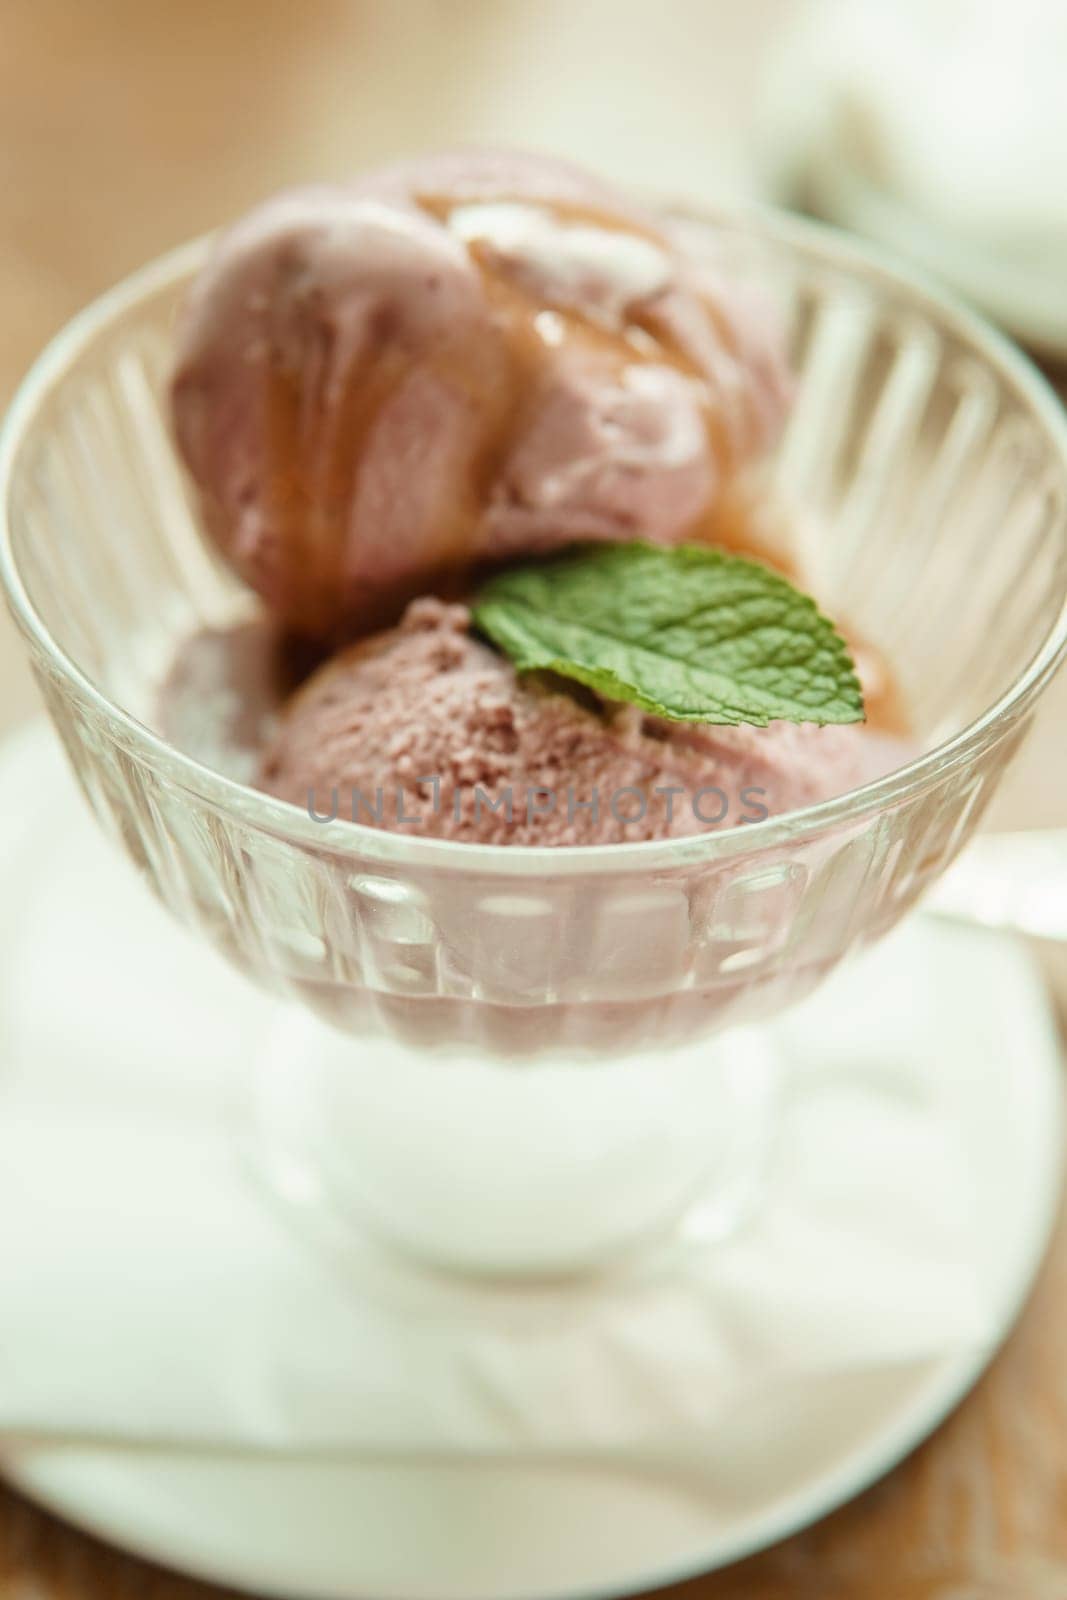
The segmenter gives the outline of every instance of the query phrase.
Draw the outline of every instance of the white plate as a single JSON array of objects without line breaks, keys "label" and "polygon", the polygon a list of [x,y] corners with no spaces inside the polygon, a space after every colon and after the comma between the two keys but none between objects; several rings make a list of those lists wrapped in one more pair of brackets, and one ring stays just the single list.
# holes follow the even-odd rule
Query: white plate
[{"label": "white plate", "polygon": [[[990,1348],[919,1370],[864,1379],[848,1409],[835,1398],[819,1459],[777,1461],[769,1474],[764,1438],[754,1432],[752,1459],[740,1461],[728,1494],[712,1497],[702,1477],[688,1483],[678,1471],[658,1476],[573,1466],[391,1464],[223,1458],[216,1455],[65,1449],[27,1449],[6,1458],[7,1475],[29,1495],[79,1525],[139,1554],[200,1577],[291,1600],[498,1600],[615,1595],[679,1581],[759,1551],[827,1514],[875,1481],[933,1431],[973,1384],[994,1352]],[[1047,1239],[1047,1216],[1037,1231],[1015,1241],[1016,1304],[1024,1299]],[[1046,1151],[1034,1150],[1041,1178],[1054,1182]]]},{"label": "white plate", "polygon": [[[943,948],[959,975],[958,940],[985,941],[969,1024],[988,1014],[990,1038],[1004,1038],[1003,1054],[943,1076],[952,1087],[951,1114],[976,1170],[996,1176],[979,1198],[980,1279],[993,1314],[990,1339],[946,1357],[833,1375],[790,1387],[788,1404],[772,1383],[748,1406],[734,1448],[717,1459],[628,1469],[597,1459],[537,1462],[503,1453],[485,1461],[223,1452],[174,1447],[25,1443],[4,1452],[5,1472],[27,1493],[71,1520],[140,1554],[197,1575],[265,1594],[316,1600],[480,1600],[621,1593],[665,1583],[732,1562],[815,1520],[869,1485],[928,1434],[975,1381],[1017,1315],[1042,1257],[1058,1205],[1061,1133],[1058,1048],[1040,985],[1014,946],[988,934],[947,932],[935,940],[920,927],[901,935],[920,961]],[[35,830],[48,830],[49,817],[26,815],[21,841],[7,827],[0,847],[0,908],[15,908],[21,930],[34,927]],[[39,794],[56,790],[55,753],[32,739],[18,749],[19,782],[5,791]],[[91,1087],[92,1041],[85,1039],[86,1086]],[[1013,1018],[1009,1032],[991,1025],[995,1016]],[[5,1350],[5,1363],[19,1363],[19,1350]]]},{"label": "white plate", "polygon": [[313,1600],[478,1600],[619,1593],[666,1583],[737,1560],[820,1518],[878,1478],[934,1429],[980,1375],[1025,1298],[1049,1238],[1060,1184],[1060,1093],[1058,1061],[1052,1047],[1007,1064],[999,1082],[980,1084],[958,1112],[988,1149],[997,1187],[990,1197],[987,1258],[982,1264],[999,1310],[997,1340],[942,1360],[851,1378],[852,1389],[810,1387],[807,1425],[793,1418],[807,1446],[799,1459],[791,1454],[772,1400],[750,1419],[750,1450],[732,1460],[729,1483],[709,1483],[706,1473],[636,1473],[589,1464],[389,1462],[225,1456],[197,1452],[36,1446],[7,1452],[4,1467],[12,1480],[40,1502],[106,1539],[181,1570],[260,1593]]}]

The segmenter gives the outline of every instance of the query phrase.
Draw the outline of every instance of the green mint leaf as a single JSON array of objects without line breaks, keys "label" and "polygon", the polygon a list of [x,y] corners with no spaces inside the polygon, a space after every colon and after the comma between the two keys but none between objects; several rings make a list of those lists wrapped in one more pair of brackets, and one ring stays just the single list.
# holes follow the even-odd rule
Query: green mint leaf
[{"label": "green mint leaf", "polygon": [[846,644],[810,598],[761,563],[704,546],[665,547],[629,542],[580,546],[562,556],[504,571],[487,580],[472,604],[474,624],[513,661],[518,671],[546,670],[584,684],[605,698],[630,703],[672,720],[764,726],[774,719],[824,724],[861,722],[864,716],[863,695]]}]

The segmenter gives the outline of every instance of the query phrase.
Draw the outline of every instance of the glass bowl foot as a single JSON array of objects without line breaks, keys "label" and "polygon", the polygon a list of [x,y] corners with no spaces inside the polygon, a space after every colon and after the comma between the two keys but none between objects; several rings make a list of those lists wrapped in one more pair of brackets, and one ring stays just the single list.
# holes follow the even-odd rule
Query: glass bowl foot
[{"label": "glass bowl foot", "polygon": [[675,1252],[730,1238],[758,1205],[775,1129],[783,1064],[768,1030],[740,1029],[678,1047],[607,1059],[552,1056],[511,1061],[413,1049],[388,1038],[352,1039],[296,1009],[284,1013],[242,1084],[238,1121],[242,1158],[265,1194],[301,1227],[343,1252],[358,1254],[363,1274],[370,1259],[393,1280],[515,1282],[641,1270]]}]

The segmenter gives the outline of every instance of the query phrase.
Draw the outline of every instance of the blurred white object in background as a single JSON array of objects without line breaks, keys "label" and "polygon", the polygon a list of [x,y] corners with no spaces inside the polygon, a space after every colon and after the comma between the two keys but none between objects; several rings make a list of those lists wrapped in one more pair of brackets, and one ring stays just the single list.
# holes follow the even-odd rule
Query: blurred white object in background
[{"label": "blurred white object in background", "polygon": [[772,62],[761,124],[762,163],[776,198],[802,205],[911,257],[953,285],[1026,342],[1067,354],[1067,105],[1067,5],[1055,0],[912,0],[819,0],[803,7]]}]

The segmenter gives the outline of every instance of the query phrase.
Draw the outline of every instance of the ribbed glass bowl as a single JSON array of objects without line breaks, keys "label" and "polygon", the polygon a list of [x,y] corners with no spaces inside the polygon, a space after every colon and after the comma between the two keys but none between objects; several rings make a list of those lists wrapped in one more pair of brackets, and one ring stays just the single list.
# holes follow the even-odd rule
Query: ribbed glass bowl
[{"label": "ribbed glass bowl", "polygon": [[1065,647],[1067,431],[1058,401],[1023,356],[978,320],[830,231],[763,215],[717,222],[681,221],[693,247],[772,292],[782,310],[799,387],[771,472],[770,492],[795,513],[806,577],[824,607],[885,653],[907,700],[923,754],[905,769],[850,795],[785,816],[684,841],[556,850],[473,846],[384,833],[341,821],[325,824],[196,764],[153,732],[153,694],[178,642],[194,629],[247,615],[250,599],[204,543],[168,433],[164,398],[175,308],[203,253],[197,244],[143,271],[84,312],[46,351],[14,402],[2,448],[0,571],[49,711],[92,808],[168,907],[268,988],[296,996],[360,1038],[384,1037],[416,1063],[439,1051],[485,1065],[544,1052],[558,1060],[614,1059],[690,1046],[713,1030],[764,1019],[810,990],[848,951],[888,931],[959,851],[979,820]]}]

